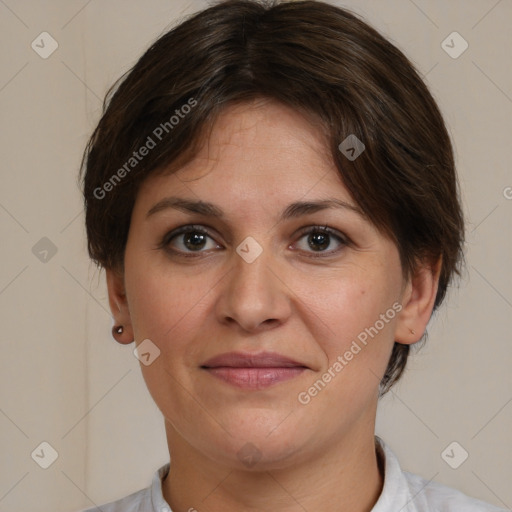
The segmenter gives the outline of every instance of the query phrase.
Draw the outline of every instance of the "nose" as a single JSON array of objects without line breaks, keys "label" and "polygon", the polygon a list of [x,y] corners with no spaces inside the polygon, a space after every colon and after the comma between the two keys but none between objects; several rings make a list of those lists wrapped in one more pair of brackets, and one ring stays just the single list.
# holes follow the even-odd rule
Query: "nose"
[{"label": "nose", "polygon": [[236,253],[234,255],[234,265],[223,278],[216,309],[218,318],[221,323],[232,326],[236,325],[244,331],[255,333],[271,329],[283,324],[289,316],[291,311],[290,296],[290,290],[284,278],[272,256],[270,249],[265,249],[255,260],[250,263]]}]

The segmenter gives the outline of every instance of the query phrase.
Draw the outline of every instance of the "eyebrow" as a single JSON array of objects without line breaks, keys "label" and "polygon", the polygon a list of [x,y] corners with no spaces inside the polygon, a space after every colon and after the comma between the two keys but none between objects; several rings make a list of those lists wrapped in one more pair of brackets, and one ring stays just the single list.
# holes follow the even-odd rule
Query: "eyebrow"
[{"label": "eyebrow", "polygon": [[[146,219],[157,213],[170,208],[189,213],[224,219],[225,215],[221,208],[211,203],[202,201],[196,201],[184,198],[176,197],[166,197],[158,202],[150,209],[146,215]],[[355,212],[362,217],[367,218],[360,208],[337,198],[329,198],[329,199],[306,201],[299,201],[289,204],[281,214],[279,221],[295,218],[327,209],[344,209]]]}]

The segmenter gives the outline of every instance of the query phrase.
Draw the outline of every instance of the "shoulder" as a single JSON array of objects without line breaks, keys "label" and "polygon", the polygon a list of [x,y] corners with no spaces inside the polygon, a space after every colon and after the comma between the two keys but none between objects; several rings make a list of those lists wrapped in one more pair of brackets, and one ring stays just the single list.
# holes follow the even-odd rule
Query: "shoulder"
[{"label": "shoulder", "polygon": [[402,472],[407,483],[418,511],[455,512],[503,512],[507,509],[502,509],[471,497],[455,489],[436,482],[426,480],[420,476],[406,472]]},{"label": "shoulder", "polygon": [[152,482],[150,486],[133,493],[120,499],[86,509],[81,510],[76,512],[151,512],[155,511],[162,512],[171,512],[170,508],[163,498],[162,489],[162,480],[167,474],[169,470],[170,464],[168,463],[158,469],[153,476]]},{"label": "shoulder", "polygon": [[389,447],[380,438],[376,437],[376,445],[378,457],[384,469],[384,483],[381,495],[372,512],[394,512],[400,510],[404,512],[507,512],[506,510],[481,501],[471,497],[455,489],[411,473],[402,470],[397,458]]},{"label": "shoulder", "polygon": [[93,507],[78,512],[98,512],[99,509],[102,512],[146,512],[152,510],[151,506],[150,489],[143,489],[118,500],[103,504],[98,507]]}]

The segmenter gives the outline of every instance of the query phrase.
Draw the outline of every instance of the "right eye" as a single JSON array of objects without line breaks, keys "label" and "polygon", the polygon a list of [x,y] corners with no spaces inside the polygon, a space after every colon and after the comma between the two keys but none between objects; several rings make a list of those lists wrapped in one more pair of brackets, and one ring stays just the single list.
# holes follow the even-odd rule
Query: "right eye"
[{"label": "right eye", "polygon": [[[208,238],[214,240],[208,231],[200,226],[190,225],[182,226],[165,235],[159,247],[164,249],[173,254],[182,255],[187,257],[196,255],[193,253],[200,253],[205,252],[205,247],[207,244]],[[220,246],[215,243],[210,248],[206,247],[206,250],[210,250]]]}]

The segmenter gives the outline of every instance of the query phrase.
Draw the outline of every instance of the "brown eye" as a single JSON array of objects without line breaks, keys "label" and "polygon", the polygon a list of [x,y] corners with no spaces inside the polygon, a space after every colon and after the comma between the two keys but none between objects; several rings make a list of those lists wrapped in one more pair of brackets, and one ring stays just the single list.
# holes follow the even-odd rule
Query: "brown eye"
[{"label": "brown eye", "polygon": [[[183,226],[166,235],[159,247],[167,250],[173,253],[183,253],[183,255],[189,255],[186,253],[201,253],[220,246],[215,242],[208,231],[198,226]],[[208,247],[208,240],[211,240],[210,247]]]},{"label": "brown eye", "polygon": [[[305,238],[306,242],[300,250],[304,250],[306,252],[314,252],[329,255],[335,253],[348,244],[348,242],[346,238],[336,231],[326,226],[315,226],[302,232],[299,240]],[[334,244],[335,248],[331,248]]]}]

